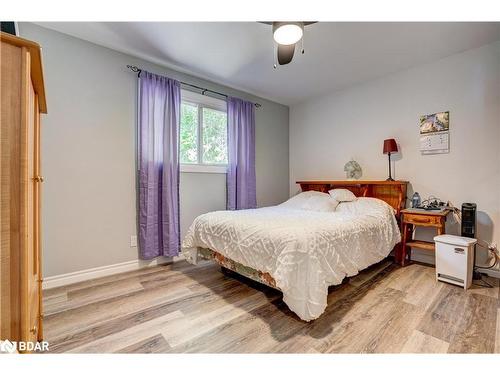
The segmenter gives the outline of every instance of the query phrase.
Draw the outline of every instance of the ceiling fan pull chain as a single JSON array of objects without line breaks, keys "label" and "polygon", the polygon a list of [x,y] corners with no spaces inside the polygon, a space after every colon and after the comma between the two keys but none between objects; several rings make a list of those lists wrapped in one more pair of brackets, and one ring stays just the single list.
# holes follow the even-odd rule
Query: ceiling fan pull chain
[{"label": "ceiling fan pull chain", "polygon": [[304,45],[305,33],[304,33],[301,40],[301,54],[304,54],[305,48],[304,50]]}]

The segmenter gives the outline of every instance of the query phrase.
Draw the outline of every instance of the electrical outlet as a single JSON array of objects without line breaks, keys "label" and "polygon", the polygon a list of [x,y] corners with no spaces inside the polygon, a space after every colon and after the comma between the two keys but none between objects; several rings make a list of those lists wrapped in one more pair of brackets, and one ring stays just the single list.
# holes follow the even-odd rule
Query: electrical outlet
[{"label": "electrical outlet", "polygon": [[137,237],[136,235],[132,235],[130,238],[130,247],[137,247]]}]

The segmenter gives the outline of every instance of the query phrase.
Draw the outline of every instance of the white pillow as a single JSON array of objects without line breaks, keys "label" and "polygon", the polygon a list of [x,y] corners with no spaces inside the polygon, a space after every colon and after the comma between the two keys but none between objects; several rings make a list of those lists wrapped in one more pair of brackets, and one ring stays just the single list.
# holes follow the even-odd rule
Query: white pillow
[{"label": "white pillow", "polygon": [[381,200],[376,198],[366,197],[359,197],[355,201],[349,202],[345,202],[341,204],[337,207],[336,212],[347,214],[358,215],[366,215],[375,212],[381,212],[381,210],[387,210],[392,213],[395,213],[395,210],[389,205],[385,202]]},{"label": "white pillow", "polygon": [[330,198],[329,194],[321,192],[315,191],[308,191],[304,192],[301,192],[292,197],[280,205],[295,206],[299,206],[305,203],[310,197],[315,196],[326,197]]},{"label": "white pillow", "polygon": [[332,199],[329,194],[324,193],[316,191],[309,191],[305,192],[302,192],[289,199],[279,206],[294,209],[299,209],[312,211],[329,212],[335,211],[338,204],[336,200]]},{"label": "white pillow", "polygon": [[334,199],[339,202],[348,202],[355,201],[357,198],[350,190],[346,189],[333,189],[329,191],[329,195]]},{"label": "white pillow", "polygon": [[338,206],[339,202],[329,196],[327,198],[318,196],[311,196],[302,206],[303,210],[313,211],[326,212],[331,212],[335,211],[336,207]]}]

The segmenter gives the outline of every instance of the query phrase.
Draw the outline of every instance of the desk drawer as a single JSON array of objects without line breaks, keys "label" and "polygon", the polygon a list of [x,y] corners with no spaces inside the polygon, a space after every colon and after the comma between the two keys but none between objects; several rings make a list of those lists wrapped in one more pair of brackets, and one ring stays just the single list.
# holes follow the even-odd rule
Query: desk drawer
[{"label": "desk drawer", "polygon": [[411,214],[405,213],[403,219],[404,222],[407,223],[424,226],[427,225],[431,226],[435,226],[440,224],[440,217],[438,216],[421,215],[415,214]]}]

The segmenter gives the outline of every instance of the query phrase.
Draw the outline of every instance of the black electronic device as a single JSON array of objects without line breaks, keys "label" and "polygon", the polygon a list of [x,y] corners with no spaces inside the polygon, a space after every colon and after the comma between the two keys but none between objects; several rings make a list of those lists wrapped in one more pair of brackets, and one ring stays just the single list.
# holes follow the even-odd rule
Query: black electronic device
[{"label": "black electronic device", "polygon": [[476,215],[477,205],[474,203],[463,203],[461,213],[462,218],[461,219],[461,234],[463,237],[476,238]]},{"label": "black electronic device", "polygon": [[[463,237],[476,238],[476,215],[477,205],[474,203],[463,203],[461,211],[461,236]],[[477,271],[475,267],[476,263],[476,251],[474,251],[474,261],[473,280],[481,280],[482,278],[481,273]]]}]

